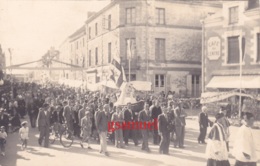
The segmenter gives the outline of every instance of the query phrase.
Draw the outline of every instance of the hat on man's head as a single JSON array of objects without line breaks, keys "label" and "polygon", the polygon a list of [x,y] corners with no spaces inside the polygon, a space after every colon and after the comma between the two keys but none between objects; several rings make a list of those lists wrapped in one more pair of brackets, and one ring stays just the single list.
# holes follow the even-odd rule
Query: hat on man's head
[{"label": "hat on man's head", "polygon": [[3,126],[1,126],[0,129],[5,129],[5,127]]}]

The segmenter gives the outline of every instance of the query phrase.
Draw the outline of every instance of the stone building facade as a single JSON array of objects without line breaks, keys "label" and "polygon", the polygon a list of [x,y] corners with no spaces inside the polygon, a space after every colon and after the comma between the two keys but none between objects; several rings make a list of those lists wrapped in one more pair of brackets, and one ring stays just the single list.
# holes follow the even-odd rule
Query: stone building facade
[{"label": "stone building facade", "polygon": [[4,79],[4,75],[5,71],[6,70],[2,69],[6,67],[6,59],[4,51],[3,52],[2,48],[0,44],[0,80],[3,80]]},{"label": "stone building facade", "polygon": [[[202,83],[203,87],[203,91],[218,91],[222,92],[224,91],[228,92],[234,90],[251,95],[255,99],[260,99],[259,92],[260,94],[260,6],[258,0],[252,0],[248,1],[235,1],[223,2],[223,7],[222,11],[205,19],[203,29],[204,31],[203,36],[204,42],[203,46],[202,71],[203,78]],[[233,111],[237,111],[241,108],[242,111],[251,111],[256,113],[257,119],[260,119],[259,108],[260,110],[260,102],[257,100],[253,100],[250,98],[242,98],[240,108],[239,106],[240,100],[239,96],[233,96],[225,100],[224,102],[230,102]]]},{"label": "stone building facade", "polygon": [[260,85],[260,14],[259,1],[250,0],[250,1],[223,2],[223,9],[220,13],[213,15],[205,20],[205,29],[204,37],[205,41],[204,46],[204,59],[203,63],[204,67],[203,73],[205,77],[203,81],[205,90],[214,89],[231,89],[240,88],[240,70],[242,74],[241,85],[242,89],[250,89],[259,91]]},{"label": "stone building facade", "polygon": [[202,27],[200,20],[205,17],[208,13],[215,13],[221,9],[221,5],[213,3],[188,1],[153,0],[148,1],[114,0],[107,6],[100,11],[92,15],[85,23],[86,45],[84,49],[85,54],[86,80],[89,82],[94,83],[108,79],[109,75],[108,70],[110,61],[116,56],[120,57],[127,79],[133,80],[148,81],[152,82],[153,90],[157,92],[164,91],[164,92],[173,91],[184,96],[190,96],[195,97],[200,95],[201,87],[201,55]]}]

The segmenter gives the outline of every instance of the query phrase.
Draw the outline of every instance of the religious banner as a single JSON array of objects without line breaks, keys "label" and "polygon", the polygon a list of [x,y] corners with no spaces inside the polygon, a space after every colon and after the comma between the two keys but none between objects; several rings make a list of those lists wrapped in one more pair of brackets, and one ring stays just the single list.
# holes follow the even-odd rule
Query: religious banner
[{"label": "religious banner", "polygon": [[227,92],[206,92],[201,94],[200,103],[203,104],[215,102],[220,101],[233,96],[240,96],[240,95],[244,97],[254,98],[253,97],[253,96],[249,94],[241,93],[234,91],[229,92],[231,91]]}]

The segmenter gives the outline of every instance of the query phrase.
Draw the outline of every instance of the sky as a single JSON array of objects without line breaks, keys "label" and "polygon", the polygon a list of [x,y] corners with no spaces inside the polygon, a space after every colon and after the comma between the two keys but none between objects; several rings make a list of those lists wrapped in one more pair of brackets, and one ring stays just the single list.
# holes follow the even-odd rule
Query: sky
[{"label": "sky", "polygon": [[82,26],[87,19],[87,13],[90,11],[99,11],[108,4],[109,4],[110,0],[0,0],[0,43],[5,53],[8,67],[10,64],[10,54],[8,50],[10,47],[12,51],[12,63],[13,65],[40,59],[50,48],[52,46],[59,49],[59,45],[70,35]]}]

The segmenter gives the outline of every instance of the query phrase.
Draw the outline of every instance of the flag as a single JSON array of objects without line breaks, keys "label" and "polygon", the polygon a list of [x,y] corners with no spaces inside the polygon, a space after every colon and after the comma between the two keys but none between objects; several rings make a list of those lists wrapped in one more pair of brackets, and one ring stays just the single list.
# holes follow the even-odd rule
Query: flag
[{"label": "flag", "polygon": [[132,49],[131,51],[132,47],[132,43],[131,39],[128,39],[127,42],[127,57],[130,61],[132,57],[132,51],[131,53]]},{"label": "flag", "polygon": [[111,72],[110,79],[114,81],[119,89],[123,83],[126,79],[123,67],[116,59],[113,59],[111,63],[111,67],[110,68]]}]

